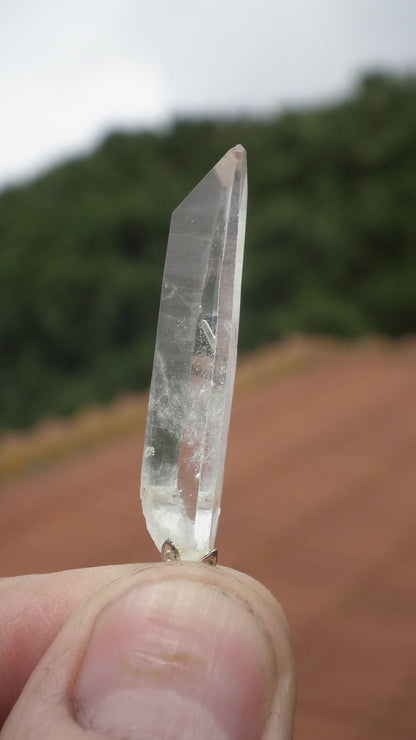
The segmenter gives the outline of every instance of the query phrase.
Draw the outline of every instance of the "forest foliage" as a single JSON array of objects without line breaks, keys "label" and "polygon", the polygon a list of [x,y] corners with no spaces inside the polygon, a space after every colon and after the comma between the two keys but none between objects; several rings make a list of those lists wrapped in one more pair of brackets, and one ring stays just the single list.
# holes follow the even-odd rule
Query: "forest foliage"
[{"label": "forest foliage", "polygon": [[318,108],[288,111],[265,118],[235,118],[216,120],[178,120],[165,131],[111,134],[91,155],[66,162],[28,185],[6,189],[0,196],[0,429],[24,427],[47,415],[66,414],[85,405],[107,401],[122,391],[142,389],[150,380],[162,274],[171,211],[229,147],[241,142],[248,151],[249,199],[240,338],[242,350],[297,332],[331,333],[345,338],[372,333],[398,336],[416,331],[416,76],[367,75],[347,99]]}]

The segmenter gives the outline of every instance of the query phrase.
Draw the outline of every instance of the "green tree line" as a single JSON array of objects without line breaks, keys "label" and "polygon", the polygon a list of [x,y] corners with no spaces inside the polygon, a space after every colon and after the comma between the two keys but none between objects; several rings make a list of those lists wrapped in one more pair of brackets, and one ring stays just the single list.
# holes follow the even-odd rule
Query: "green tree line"
[{"label": "green tree line", "polygon": [[398,77],[376,73],[366,76],[346,100],[313,109],[293,110],[260,119],[178,120],[165,131],[111,134],[91,155],[67,162],[27,185],[6,189],[0,196],[0,428],[24,427],[49,414],[65,414],[90,403],[107,401],[119,392],[144,388],[150,380],[162,274],[171,211],[229,147],[241,142],[248,151],[249,201],[239,346],[244,349],[297,332],[320,332],[349,337],[372,333],[399,336],[416,330],[416,76]]}]

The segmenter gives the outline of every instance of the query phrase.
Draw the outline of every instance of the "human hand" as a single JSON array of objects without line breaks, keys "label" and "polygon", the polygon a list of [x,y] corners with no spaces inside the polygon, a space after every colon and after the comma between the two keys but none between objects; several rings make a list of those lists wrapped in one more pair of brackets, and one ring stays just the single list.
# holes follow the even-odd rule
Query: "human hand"
[{"label": "human hand", "polygon": [[289,740],[292,736],[295,689],[294,665],[288,637],[287,624],[280,606],[263,586],[246,575],[224,567],[203,564],[170,562],[157,564],[102,567],[44,575],[5,579],[0,582],[0,714],[1,740],[83,740],[125,739],[156,740]]}]

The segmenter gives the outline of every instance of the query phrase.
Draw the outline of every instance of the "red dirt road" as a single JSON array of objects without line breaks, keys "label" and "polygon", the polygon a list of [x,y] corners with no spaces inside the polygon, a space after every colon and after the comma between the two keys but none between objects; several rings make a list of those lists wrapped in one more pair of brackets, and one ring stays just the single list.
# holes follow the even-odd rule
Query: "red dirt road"
[{"label": "red dirt road", "polygon": [[[415,740],[416,728],[416,344],[407,343],[392,350],[361,344],[285,376],[263,378],[262,386],[240,395],[234,406],[218,544],[221,562],[248,572],[263,581],[282,602],[290,622],[298,672],[298,703],[295,740]],[[133,434],[43,469],[4,482],[0,494],[0,575],[54,570],[118,562],[153,560],[158,556],[143,525],[139,504],[138,483],[143,436]]]}]

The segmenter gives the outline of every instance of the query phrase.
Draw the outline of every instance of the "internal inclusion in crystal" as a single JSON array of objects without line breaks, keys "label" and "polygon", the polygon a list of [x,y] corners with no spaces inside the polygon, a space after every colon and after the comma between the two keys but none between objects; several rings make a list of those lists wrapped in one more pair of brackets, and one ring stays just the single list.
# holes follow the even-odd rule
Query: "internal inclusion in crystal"
[{"label": "internal inclusion in crystal", "polygon": [[141,496],[148,529],[159,549],[168,537],[174,542],[183,560],[199,559],[213,547],[219,517],[225,455],[235,371],[246,204],[246,181],[245,152],[241,146],[229,151],[173,213],[164,274],[142,470]]}]

